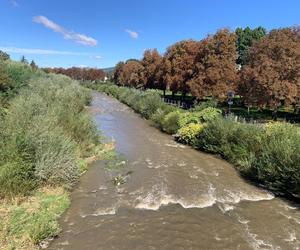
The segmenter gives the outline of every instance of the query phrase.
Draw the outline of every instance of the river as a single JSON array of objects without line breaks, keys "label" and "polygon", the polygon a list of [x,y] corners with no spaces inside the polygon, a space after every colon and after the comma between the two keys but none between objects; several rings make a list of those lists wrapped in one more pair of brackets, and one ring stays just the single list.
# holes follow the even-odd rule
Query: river
[{"label": "river", "polygon": [[139,249],[144,250],[157,249],[161,250],[194,249],[300,249],[300,212],[298,206],[275,197],[270,193],[246,182],[229,163],[215,156],[203,153],[175,142],[172,137],[159,131],[125,105],[110,97],[94,92],[91,111],[98,128],[106,137],[116,141],[116,150],[127,158],[125,169],[132,172],[125,184],[115,187],[111,181],[112,173],[97,161],[82,178],[72,194],[72,204],[61,220],[63,232],[50,245],[49,249]]}]

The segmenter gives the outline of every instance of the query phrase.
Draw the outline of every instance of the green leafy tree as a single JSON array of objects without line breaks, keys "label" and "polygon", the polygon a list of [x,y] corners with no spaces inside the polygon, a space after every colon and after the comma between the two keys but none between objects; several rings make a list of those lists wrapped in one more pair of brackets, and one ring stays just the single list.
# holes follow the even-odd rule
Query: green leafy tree
[{"label": "green leafy tree", "polygon": [[254,29],[250,29],[249,27],[244,28],[246,29],[238,28],[237,28],[235,32],[237,36],[237,42],[238,58],[237,63],[243,65],[247,63],[248,61],[248,52],[249,48],[253,45],[254,42],[258,41],[265,36],[267,32],[265,28],[264,28],[260,26]]},{"label": "green leafy tree", "polygon": [[28,64],[28,60],[24,57],[26,56],[22,56],[20,62],[26,64]]},{"label": "green leafy tree", "polygon": [[39,68],[38,67],[34,61],[33,59],[30,64],[31,67],[33,71],[35,71]]}]

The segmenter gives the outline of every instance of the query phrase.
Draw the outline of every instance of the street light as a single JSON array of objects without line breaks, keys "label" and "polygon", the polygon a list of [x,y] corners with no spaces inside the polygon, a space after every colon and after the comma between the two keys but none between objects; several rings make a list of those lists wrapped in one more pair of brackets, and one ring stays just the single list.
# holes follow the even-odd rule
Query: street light
[{"label": "street light", "polygon": [[227,102],[229,107],[228,114],[232,113],[231,112],[231,107],[233,104],[234,92],[232,91],[228,91],[227,96]]}]

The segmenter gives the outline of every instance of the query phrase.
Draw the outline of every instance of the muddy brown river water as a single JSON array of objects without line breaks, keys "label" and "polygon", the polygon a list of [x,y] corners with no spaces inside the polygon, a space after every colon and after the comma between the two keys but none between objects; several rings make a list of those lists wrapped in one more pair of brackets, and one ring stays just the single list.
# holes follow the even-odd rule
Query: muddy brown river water
[{"label": "muddy brown river water", "polygon": [[77,187],[72,194],[72,205],[61,220],[63,230],[59,237],[52,242],[49,249],[126,249],[130,250],[139,249],[143,250],[154,249],[165,250],[190,249],[300,249],[300,211],[297,205],[274,197],[271,193],[250,184],[240,177],[231,165],[214,156],[197,151],[175,142],[171,136],[162,133],[140,117],[129,108],[112,98],[98,93],[94,93],[91,109],[97,126],[106,137],[116,141],[116,150],[127,158],[126,171],[133,171],[126,183],[116,188],[111,181],[111,172],[103,167],[102,163],[96,162],[81,179]]}]

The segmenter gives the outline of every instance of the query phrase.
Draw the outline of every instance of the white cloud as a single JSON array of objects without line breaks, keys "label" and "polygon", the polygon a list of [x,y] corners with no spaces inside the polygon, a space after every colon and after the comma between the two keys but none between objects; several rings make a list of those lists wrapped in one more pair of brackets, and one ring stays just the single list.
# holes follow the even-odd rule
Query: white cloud
[{"label": "white cloud", "polygon": [[11,0],[9,1],[12,6],[17,7],[19,6],[18,2],[15,0]]},{"label": "white cloud", "polygon": [[64,39],[69,40],[71,40],[84,45],[91,46],[96,46],[98,42],[98,41],[91,37],[89,37],[83,34],[75,33],[76,32],[66,30],[66,29],[52,21],[47,18],[48,17],[42,16],[37,16],[33,17],[33,22],[41,24],[55,32],[60,33],[63,35]]},{"label": "white cloud", "polygon": [[128,30],[130,29],[125,29],[125,33],[126,31],[130,36],[131,38],[136,39],[138,38],[138,33],[136,31]]},{"label": "white cloud", "polygon": [[98,60],[103,59],[103,57],[99,55],[94,55],[96,56],[92,56],[91,58],[98,59]]},{"label": "white cloud", "polygon": [[34,48],[34,49],[23,48],[11,47],[0,47],[0,50],[4,51],[8,53],[24,54],[39,55],[66,55],[85,56],[93,56],[88,53],[84,53],[65,51],[52,50],[38,49]]}]

